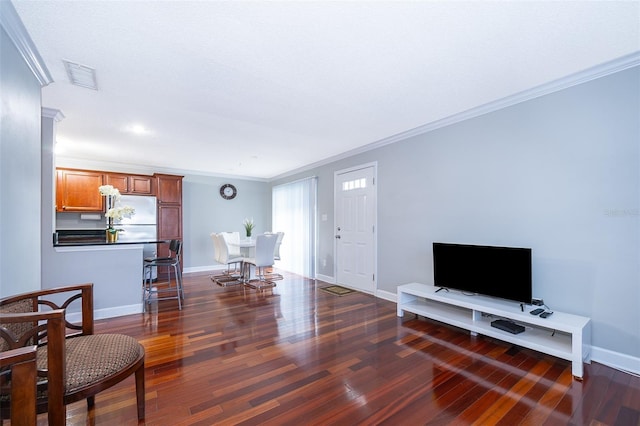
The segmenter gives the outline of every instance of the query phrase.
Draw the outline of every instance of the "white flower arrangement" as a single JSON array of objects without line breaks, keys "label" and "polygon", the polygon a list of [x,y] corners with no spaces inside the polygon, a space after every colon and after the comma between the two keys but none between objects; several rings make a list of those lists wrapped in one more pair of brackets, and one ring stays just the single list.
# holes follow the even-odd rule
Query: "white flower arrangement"
[{"label": "white flower arrangement", "polygon": [[113,230],[113,220],[121,220],[124,218],[131,218],[135,213],[135,208],[128,206],[115,206],[116,202],[120,199],[121,195],[118,189],[110,185],[101,185],[98,189],[101,195],[105,196],[107,200],[107,210],[104,216],[109,219],[108,227],[110,231]]},{"label": "white flower arrangement", "polygon": [[117,201],[120,197],[121,195],[118,189],[114,187],[111,185],[103,185],[98,188],[98,189],[101,195],[109,197],[113,197],[112,198],[113,201]]},{"label": "white flower arrangement", "polygon": [[106,212],[105,217],[114,219],[115,220],[121,220],[124,218],[131,218],[135,213],[135,208],[128,206],[120,206],[118,207],[114,207],[110,209]]}]

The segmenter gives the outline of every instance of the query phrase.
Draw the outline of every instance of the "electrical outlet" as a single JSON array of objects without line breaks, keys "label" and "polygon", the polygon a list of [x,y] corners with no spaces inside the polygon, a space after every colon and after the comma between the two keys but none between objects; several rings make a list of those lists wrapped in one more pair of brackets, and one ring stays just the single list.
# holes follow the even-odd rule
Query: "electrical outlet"
[{"label": "electrical outlet", "polygon": [[532,301],[532,305],[537,306],[543,306],[544,304],[544,303],[543,299],[535,298],[533,298]]}]

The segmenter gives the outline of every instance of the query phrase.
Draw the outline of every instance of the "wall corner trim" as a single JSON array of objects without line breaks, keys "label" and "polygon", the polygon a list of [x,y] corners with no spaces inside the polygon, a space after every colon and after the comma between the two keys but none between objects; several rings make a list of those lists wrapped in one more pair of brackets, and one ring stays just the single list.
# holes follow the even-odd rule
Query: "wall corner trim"
[{"label": "wall corner trim", "polygon": [[46,118],[50,118],[54,119],[54,121],[58,122],[64,119],[66,117],[65,116],[60,110],[51,108],[42,107],[41,109],[41,113],[42,117]]},{"label": "wall corner trim", "polygon": [[42,87],[46,86],[54,81],[52,77],[30,36],[15,9],[11,1],[0,1],[0,25],[5,31]]}]

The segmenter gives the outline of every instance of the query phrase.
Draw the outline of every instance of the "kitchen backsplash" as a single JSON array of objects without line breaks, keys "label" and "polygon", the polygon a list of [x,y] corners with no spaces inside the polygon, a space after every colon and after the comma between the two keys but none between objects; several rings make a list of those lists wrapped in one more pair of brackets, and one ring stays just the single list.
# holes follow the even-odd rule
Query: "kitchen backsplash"
[{"label": "kitchen backsplash", "polygon": [[56,229],[104,229],[107,225],[106,219],[103,213],[74,213],[65,212],[61,213],[56,213]]}]

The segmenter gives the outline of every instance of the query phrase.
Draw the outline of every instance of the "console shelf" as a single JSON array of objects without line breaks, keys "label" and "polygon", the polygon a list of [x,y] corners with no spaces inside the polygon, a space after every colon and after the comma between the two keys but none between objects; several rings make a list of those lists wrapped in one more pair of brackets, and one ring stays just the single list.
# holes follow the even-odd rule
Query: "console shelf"
[{"label": "console shelf", "polygon": [[[572,361],[572,375],[580,380],[583,376],[583,362],[590,363],[590,318],[558,312],[545,319],[529,314],[534,307],[527,305],[522,313],[520,305],[516,303],[479,295],[466,295],[456,291],[446,291],[436,292],[439,288],[429,284],[409,283],[397,287],[397,316],[402,317],[405,311],[468,330],[473,334],[482,334],[564,359]],[[492,327],[491,322],[499,318],[511,320],[525,327],[525,332],[518,334],[514,334]]]}]

